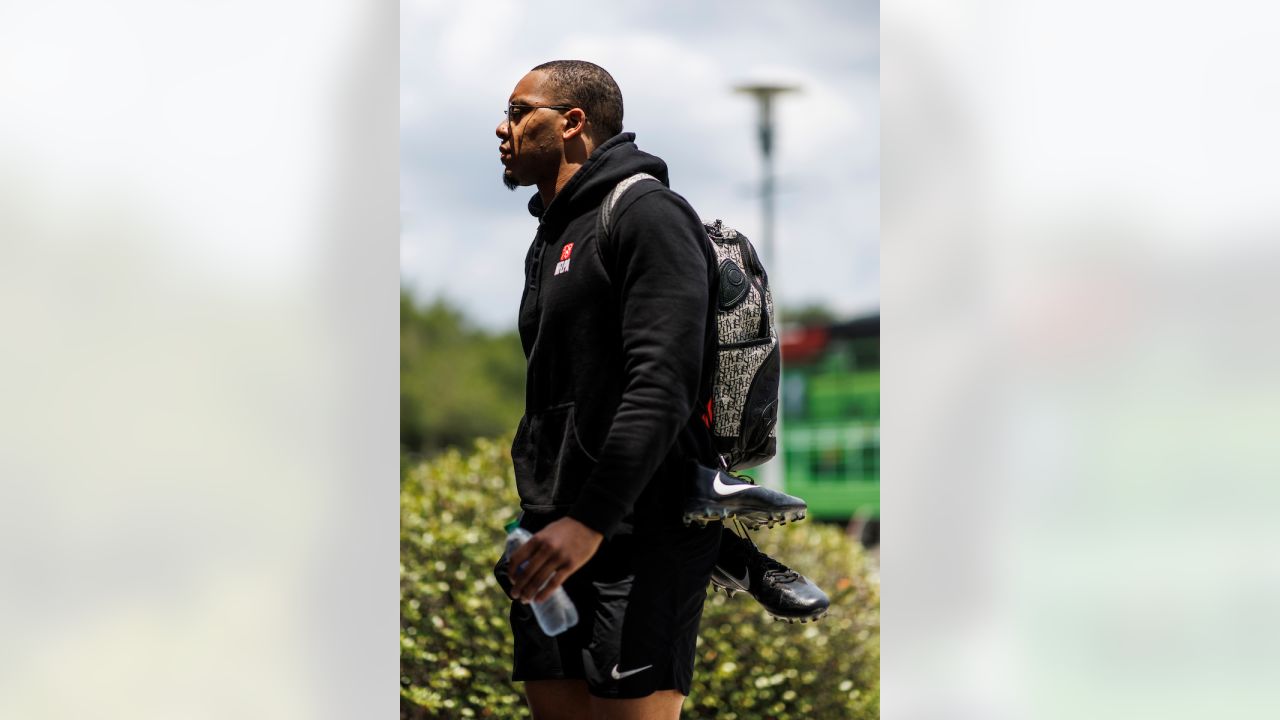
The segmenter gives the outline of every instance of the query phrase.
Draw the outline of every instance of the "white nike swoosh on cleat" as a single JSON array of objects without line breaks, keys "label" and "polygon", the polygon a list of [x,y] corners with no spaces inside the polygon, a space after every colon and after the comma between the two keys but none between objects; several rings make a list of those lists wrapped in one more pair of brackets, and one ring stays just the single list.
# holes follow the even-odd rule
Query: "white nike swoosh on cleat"
[{"label": "white nike swoosh on cleat", "polygon": [[746,483],[739,485],[730,485],[723,482],[721,478],[723,473],[717,472],[713,481],[713,488],[719,495],[730,495],[750,489],[757,486]]},{"label": "white nike swoosh on cleat", "polygon": [[610,672],[613,679],[620,680],[653,667],[652,664],[624,672],[620,672],[617,663]]}]

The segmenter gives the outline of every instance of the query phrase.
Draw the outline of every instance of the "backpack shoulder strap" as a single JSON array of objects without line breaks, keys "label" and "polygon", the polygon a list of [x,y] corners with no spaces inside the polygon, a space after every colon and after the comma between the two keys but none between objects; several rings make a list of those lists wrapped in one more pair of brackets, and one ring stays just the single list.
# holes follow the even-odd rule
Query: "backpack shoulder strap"
[{"label": "backpack shoulder strap", "polygon": [[643,180],[652,180],[659,183],[658,178],[646,173],[637,173],[620,181],[601,203],[599,214],[599,228],[601,237],[608,237],[614,212],[622,196],[630,187]]}]

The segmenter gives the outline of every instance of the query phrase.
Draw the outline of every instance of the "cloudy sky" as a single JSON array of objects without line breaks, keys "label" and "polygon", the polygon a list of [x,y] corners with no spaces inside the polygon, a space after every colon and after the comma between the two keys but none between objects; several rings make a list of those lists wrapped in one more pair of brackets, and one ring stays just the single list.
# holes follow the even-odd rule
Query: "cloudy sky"
[{"label": "cloudy sky", "polygon": [[522,260],[537,223],[524,209],[532,188],[508,192],[502,185],[495,129],[513,85],[533,66],[551,59],[586,59],[603,66],[617,79],[625,98],[625,130],[636,133],[638,146],[667,160],[673,189],[685,196],[704,218],[721,218],[754,239],[760,236],[761,216],[757,190],[761,167],[754,100],[731,90],[737,84],[764,81],[800,85],[803,92],[779,99],[775,153],[778,182],[776,255],[770,269],[775,295],[782,305],[821,303],[846,316],[875,310],[879,300],[879,5],[873,1],[802,0],[785,3],[750,0],[731,2],[572,3],[545,7],[514,0],[477,3],[407,0],[401,4],[401,281],[423,300],[443,296],[460,305],[470,318],[492,329],[514,327],[520,292]]}]

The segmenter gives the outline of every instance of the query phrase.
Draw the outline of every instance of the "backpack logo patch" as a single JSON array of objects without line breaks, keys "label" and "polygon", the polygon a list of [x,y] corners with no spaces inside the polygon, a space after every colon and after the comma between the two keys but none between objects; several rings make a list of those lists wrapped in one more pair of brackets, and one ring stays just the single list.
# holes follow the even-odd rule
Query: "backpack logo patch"
[{"label": "backpack logo patch", "polygon": [[554,275],[558,275],[565,272],[569,269],[571,254],[575,243],[570,242],[564,245],[561,252],[559,261],[556,265]]}]

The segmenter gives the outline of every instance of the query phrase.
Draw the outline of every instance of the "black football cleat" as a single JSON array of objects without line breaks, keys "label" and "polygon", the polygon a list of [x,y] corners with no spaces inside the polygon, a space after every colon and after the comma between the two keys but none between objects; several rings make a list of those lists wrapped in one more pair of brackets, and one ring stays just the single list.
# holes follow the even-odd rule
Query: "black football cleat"
[{"label": "black football cleat", "polygon": [[691,491],[685,502],[683,520],[686,525],[695,522],[704,525],[711,522],[736,518],[753,530],[765,525],[769,527],[803,519],[808,505],[800,498],[756,485],[747,478],[736,476],[724,471],[698,465],[696,478]]},{"label": "black football cleat", "polygon": [[736,534],[726,528],[723,534],[720,554],[711,576],[713,592],[722,589],[731,597],[738,592],[746,592],[756,599],[775,620],[791,623],[817,621],[828,612],[830,601],[826,594],[808,579],[760,551],[749,539]]}]

